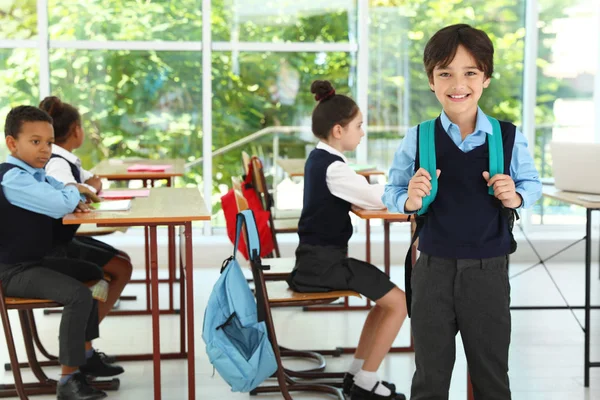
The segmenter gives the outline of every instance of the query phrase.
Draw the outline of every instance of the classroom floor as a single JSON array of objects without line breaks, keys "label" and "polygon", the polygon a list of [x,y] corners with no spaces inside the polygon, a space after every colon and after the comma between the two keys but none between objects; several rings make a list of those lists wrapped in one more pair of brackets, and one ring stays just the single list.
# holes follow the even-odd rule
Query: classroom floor
[{"label": "classroom floor", "polygon": [[[513,311],[512,345],[510,355],[510,377],[514,400],[600,400],[600,368],[591,369],[591,388],[583,388],[583,333],[572,312],[562,311]],[[366,312],[328,313],[310,313],[295,309],[277,309],[274,315],[280,343],[292,348],[328,348],[356,345]],[[213,370],[206,357],[201,333],[204,310],[211,288],[218,275],[217,269],[197,269],[195,273],[196,369],[197,399],[248,399],[248,394],[232,393],[217,373],[213,378]],[[101,327],[102,338],[95,342],[95,347],[109,354],[147,352],[151,349],[151,317],[137,317],[108,317]],[[513,305],[563,305],[563,301],[543,267],[540,266],[511,280]],[[120,391],[109,393],[109,399],[152,399],[152,362],[130,362],[122,364],[127,371],[121,377]],[[570,304],[583,304],[584,294],[583,267],[579,264],[563,264],[551,264],[550,270]],[[394,382],[400,390],[408,394],[414,366],[414,354],[395,354],[387,357],[380,370],[381,378]],[[187,399],[186,361],[162,361],[163,400]],[[459,336],[457,339],[457,358],[450,393],[450,400],[466,400],[466,364]],[[39,310],[36,315],[41,334],[50,352],[57,353],[57,329],[60,317],[56,315],[44,316]],[[179,333],[175,316],[163,316],[161,320],[161,342],[163,351],[175,351],[178,347]],[[600,361],[600,312],[592,312],[592,361]],[[126,289],[126,294],[138,294],[137,302],[121,302],[120,309],[140,309],[145,305],[143,285],[132,285]],[[600,284],[597,265],[593,271],[592,304],[600,304]],[[328,365],[331,371],[344,370],[350,359],[350,355],[338,359],[328,358]],[[408,322],[403,328],[396,342],[399,346],[408,343],[409,327]],[[295,395],[294,399],[326,399],[331,397],[308,393]],[[399,267],[392,270],[392,278],[402,286],[403,269]],[[0,360],[3,364],[9,359],[3,342],[0,346]],[[511,275],[519,272],[530,265],[511,265]],[[2,371],[0,381],[12,382],[12,373]],[[57,368],[47,368],[48,376],[56,378],[59,372]],[[260,395],[254,398],[281,399],[281,395]],[[32,396],[31,399],[55,399],[55,396]],[[161,302],[166,300],[166,290],[162,287]],[[574,313],[583,322],[583,311]],[[18,327],[17,315],[13,313],[14,326]],[[306,364],[290,362],[290,366],[301,366]],[[31,373],[25,373],[25,379],[31,379]]]}]

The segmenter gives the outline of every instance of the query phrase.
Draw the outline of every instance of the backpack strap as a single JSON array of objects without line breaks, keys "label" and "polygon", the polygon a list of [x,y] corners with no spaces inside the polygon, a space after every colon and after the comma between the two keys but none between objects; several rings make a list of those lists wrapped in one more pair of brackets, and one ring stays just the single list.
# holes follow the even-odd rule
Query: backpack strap
[{"label": "backpack strap", "polygon": [[428,171],[432,177],[431,182],[432,188],[429,195],[425,196],[422,201],[422,207],[417,213],[418,215],[422,215],[426,213],[430,204],[432,203],[436,196],[438,187],[438,182],[436,170],[435,134],[435,126],[436,120],[434,119],[419,124],[419,162],[420,166]]},{"label": "backpack strap", "polygon": [[[489,134],[487,135],[489,151],[489,170],[490,178],[497,174],[504,174],[504,160],[503,141],[501,128],[498,120],[492,117],[486,116],[492,125],[493,134]],[[490,185],[489,190],[489,194],[494,196],[494,189]]]},{"label": "backpack strap", "polygon": [[244,210],[237,214],[236,222],[236,235],[233,255],[236,255],[243,224],[245,223],[245,227],[246,239],[248,247],[248,255],[250,260],[255,261],[260,261],[260,243],[254,215],[252,210]]}]

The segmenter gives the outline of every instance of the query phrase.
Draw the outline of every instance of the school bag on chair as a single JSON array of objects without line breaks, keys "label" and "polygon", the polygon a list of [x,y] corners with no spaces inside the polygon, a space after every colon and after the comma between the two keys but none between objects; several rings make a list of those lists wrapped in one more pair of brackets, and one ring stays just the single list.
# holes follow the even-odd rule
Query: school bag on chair
[{"label": "school bag on chair", "polygon": [[236,232],[233,255],[223,262],[220,276],[214,286],[205,311],[202,335],[210,362],[234,392],[250,392],[277,371],[276,359],[268,335],[265,322],[258,319],[257,304],[239,264],[235,257],[244,221],[246,228],[246,235],[252,260],[260,262],[260,245],[254,216],[252,210],[244,210],[236,216]]},{"label": "school bag on chair", "polygon": [[[249,166],[249,171],[242,184],[242,194],[248,203],[249,209],[254,211],[255,220],[260,241],[260,256],[264,257],[272,253],[274,249],[273,237],[270,224],[270,212],[263,210],[262,203],[252,185],[252,162]],[[234,190],[230,189],[221,199],[222,207],[225,217],[228,236],[233,244],[236,236],[236,224],[237,206],[236,204]],[[249,261],[249,254],[243,241],[239,245],[238,249],[245,259]]]},{"label": "school bag on chair", "polygon": [[[412,263],[412,247],[427,219],[426,217],[428,209],[437,195],[438,181],[436,170],[435,129],[436,120],[432,119],[419,124],[418,131],[418,140],[419,166],[428,171],[431,177],[431,190],[429,195],[423,197],[423,201],[422,206],[415,216],[416,227],[405,259],[405,291],[407,303],[408,314],[410,317],[411,311],[411,302],[412,292],[411,285]],[[499,121],[492,117],[488,117],[493,129],[493,134],[488,133],[487,137],[489,149],[489,172],[491,178],[495,175],[504,173],[504,159],[503,140],[502,133]],[[510,255],[516,251],[517,245],[512,232],[515,219],[519,219],[518,213],[513,209],[502,207],[502,213],[508,220],[508,224],[511,242],[510,247]],[[489,194],[493,196],[494,192],[493,187],[489,187]]]}]

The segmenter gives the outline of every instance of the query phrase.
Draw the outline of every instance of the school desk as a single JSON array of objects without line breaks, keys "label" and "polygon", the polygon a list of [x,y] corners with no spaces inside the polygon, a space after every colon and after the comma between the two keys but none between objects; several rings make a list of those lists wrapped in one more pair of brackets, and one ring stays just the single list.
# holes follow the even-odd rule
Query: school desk
[{"label": "school desk", "polygon": [[[152,188],[149,197],[133,199],[130,211],[109,212],[72,213],[63,218],[63,224],[95,224],[99,226],[142,226],[148,228],[147,249],[150,267],[152,329],[153,337],[153,354],[144,355],[116,356],[117,361],[152,359],[154,367],[154,400],[161,400],[161,384],[160,359],[188,358],[188,399],[195,399],[195,366],[194,327],[193,262],[192,221],[207,221],[211,219],[211,213],[207,208],[199,191],[195,188]],[[158,288],[158,255],[157,226],[183,227],[181,245],[182,247],[181,280],[186,282],[181,285],[180,302],[180,353],[160,354],[160,333],[159,318],[160,314]],[[175,248],[174,238],[169,237],[169,252]],[[187,350],[186,345],[186,314],[187,316]]]}]

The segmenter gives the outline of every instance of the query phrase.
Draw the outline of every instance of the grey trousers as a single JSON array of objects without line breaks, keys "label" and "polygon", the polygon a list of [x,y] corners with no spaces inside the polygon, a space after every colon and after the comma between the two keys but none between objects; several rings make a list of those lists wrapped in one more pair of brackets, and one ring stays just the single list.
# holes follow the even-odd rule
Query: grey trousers
[{"label": "grey trousers", "polygon": [[73,259],[65,258],[48,257],[37,263],[9,265],[0,265],[0,280],[6,295],[12,297],[39,298],[52,300],[64,305],[59,331],[59,361],[61,365],[77,367],[85,364],[85,342],[99,337],[97,301],[92,298],[90,289],[81,282],[100,279],[104,276],[102,270],[95,264]]},{"label": "grey trousers", "polygon": [[508,256],[485,259],[447,259],[421,254],[412,272],[412,314],[411,321],[414,339],[416,371],[412,380],[411,400],[447,400],[451,377],[455,361],[455,335],[460,331],[466,355],[476,400],[511,400],[508,373],[508,354],[511,330],[510,301],[510,287],[508,279]]}]

